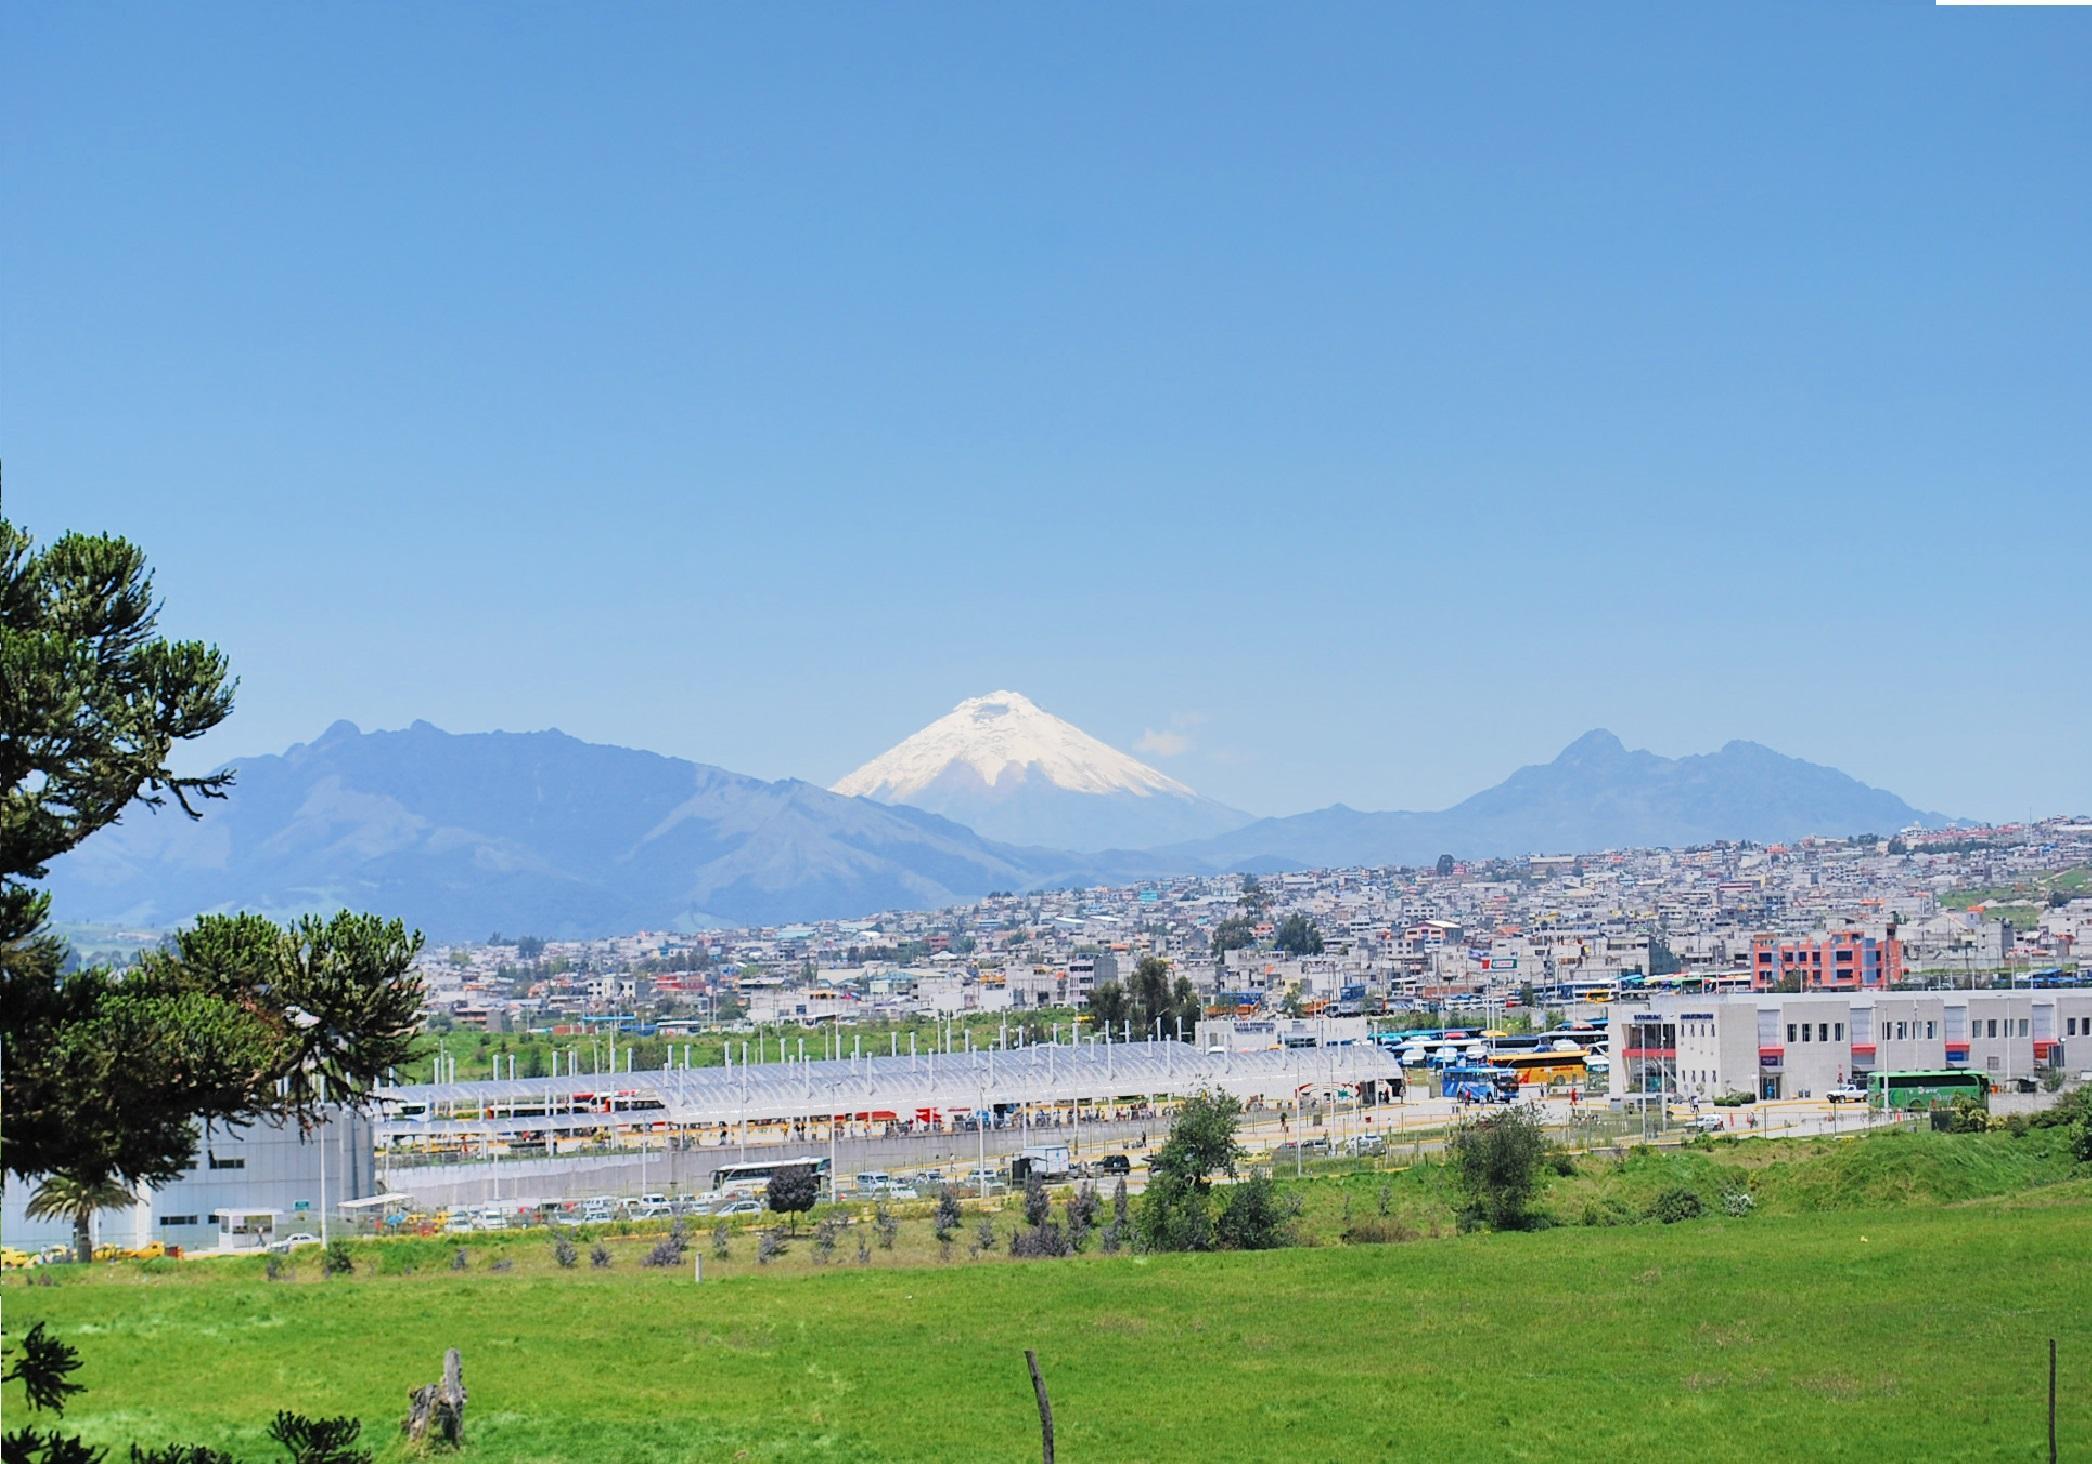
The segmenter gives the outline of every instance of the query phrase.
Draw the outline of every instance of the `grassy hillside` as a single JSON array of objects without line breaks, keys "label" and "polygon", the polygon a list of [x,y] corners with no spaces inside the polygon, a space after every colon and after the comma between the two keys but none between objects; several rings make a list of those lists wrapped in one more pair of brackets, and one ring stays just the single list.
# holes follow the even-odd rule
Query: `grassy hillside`
[{"label": "grassy hillside", "polygon": [[[110,1268],[48,1288],[7,1284],[9,1330],[43,1318],[82,1347],[89,1391],[73,1415],[96,1439],[200,1440],[269,1458],[259,1427],[278,1406],[360,1415],[389,1458],[408,1388],[435,1376],[444,1346],[464,1348],[473,1460],[1036,1459],[1036,1424],[1021,1352],[1036,1347],[1050,1379],[1065,1460],[1672,1457],[1759,1459],[1772,1447],[1798,1458],[2036,1458],[2042,1437],[2046,1338],[2062,1340],[2065,1452],[2092,1448],[2092,1184],[2069,1182],[1977,1202],[1461,1237],[1417,1245],[1326,1245],[1275,1253],[894,1267],[882,1253],[870,1265],[760,1275],[745,1261],[696,1287],[686,1271],[641,1270],[630,1244],[609,1271],[475,1268],[271,1283],[248,1263]],[[1777,1180],[1778,1160],[1760,1166],[1769,1209],[1810,1209],[1810,1186]],[[1578,1184],[1641,1182],[1637,1167],[1718,1162],[1696,1153],[1673,1160],[1640,1156]],[[2012,1150],[1991,1154],[1957,1183],[1989,1191]],[[1322,1188],[1327,1197],[1376,1182],[1364,1177]]]}]

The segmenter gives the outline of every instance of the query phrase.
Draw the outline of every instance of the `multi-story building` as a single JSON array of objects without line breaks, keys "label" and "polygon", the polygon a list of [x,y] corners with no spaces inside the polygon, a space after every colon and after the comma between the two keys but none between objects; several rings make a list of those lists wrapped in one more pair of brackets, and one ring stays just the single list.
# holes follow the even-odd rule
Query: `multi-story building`
[{"label": "multi-story building", "polygon": [[1852,928],[1792,939],[1762,933],[1752,938],[1751,970],[1754,989],[1771,992],[1785,987],[1802,991],[1883,989],[1894,985],[1904,976],[1901,944],[1895,937],[1878,937]]},{"label": "multi-story building", "polygon": [[1975,991],[1758,993],[1723,997],[1670,997],[1612,1013],[1612,1064],[1608,1086],[1613,1096],[1656,1091],[1708,1098],[1744,1092],[1766,1100],[1820,1093],[1878,1072],[1963,1069],[1983,1074],[1999,1087],[2018,1087],[2069,1065],[2092,1066],[2092,990],[2007,991]]},{"label": "multi-story building", "polygon": [[1074,1004],[1085,1003],[1097,986],[1105,982],[1117,981],[1119,968],[1116,955],[1107,951],[1086,951],[1073,954],[1068,958],[1065,999]]}]

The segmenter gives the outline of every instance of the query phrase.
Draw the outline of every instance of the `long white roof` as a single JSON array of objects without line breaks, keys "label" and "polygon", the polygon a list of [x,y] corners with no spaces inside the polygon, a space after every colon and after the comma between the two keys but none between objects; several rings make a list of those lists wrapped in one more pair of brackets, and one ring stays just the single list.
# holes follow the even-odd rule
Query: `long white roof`
[{"label": "long white roof", "polygon": [[[546,1105],[552,1117],[496,1120],[493,1128],[597,1127],[611,1115],[558,1113],[582,1095],[658,1100],[664,1108],[626,1115],[631,1121],[662,1120],[677,1124],[710,1124],[873,1111],[911,1115],[920,1108],[959,1113],[1001,1105],[1156,1095],[1181,1096],[1205,1089],[1275,1101],[1290,1100],[1298,1087],[1401,1078],[1398,1059],[1376,1044],[1210,1054],[1184,1043],[1145,1041],[1119,1044],[1047,1045],[959,1053],[796,1062],[411,1085],[379,1090],[379,1101],[393,1113],[402,1103],[427,1104],[434,1109]],[[380,1125],[385,1134],[428,1132],[428,1122],[393,1119]]]}]

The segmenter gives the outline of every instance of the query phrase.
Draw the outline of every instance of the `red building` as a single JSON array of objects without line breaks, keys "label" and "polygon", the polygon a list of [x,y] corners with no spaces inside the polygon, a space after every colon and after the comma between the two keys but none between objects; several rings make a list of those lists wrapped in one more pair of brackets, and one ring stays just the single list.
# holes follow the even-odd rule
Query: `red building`
[{"label": "red building", "polygon": [[1770,935],[1753,936],[1751,966],[1753,988],[1760,991],[1779,989],[1783,982],[1791,981],[1800,991],[1884,989],[1899,983],[1904,973],[1900,941],[1893,938],[1877,938],[1854,929],[1789,940]]}]

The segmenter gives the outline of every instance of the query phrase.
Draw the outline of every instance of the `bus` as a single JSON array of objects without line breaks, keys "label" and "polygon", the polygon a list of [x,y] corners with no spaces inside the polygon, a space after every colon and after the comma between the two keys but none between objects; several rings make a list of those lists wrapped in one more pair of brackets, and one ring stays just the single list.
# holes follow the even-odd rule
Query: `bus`
[{"label": "bus", "polygon": [[1465,1103],[1503,1103],[1516,1102],[1519,1080],[1516,1074],[1500,1067],[1479,1063],[1450,1067],[1441,1074],[1441,1096]]},{"label": "bus", "polygon": [[1988,1082],[1982,1074],[1964,1070],[1916,1070],[1869,1074],[1867,1080],[1868,1104],[1871,1108],[1924,1109],[1950,1106],[1955,1100],[1966,1097],[1987,1106]]},{"label": "bus", "polygon": [[731,1189],[750,1190],[766,1186],[779,1171],[803,1168],[811,1169],[824,1184],[831,1172],[827,1157],[803,1156],[789,1159],[743,1162],[723,1165],[712,1175],[712,1188],[716,1193]]},{"label": "bus", "polygon": [[1587,1079],[1586,1053],[1581,1050],[1569,1051],[1537,1050],[1492,1053],[1489,1060],[1492,1065],[1514,1074],[1519,1085],[1546,1084],[1557,1082],[1584,1083]]}]

